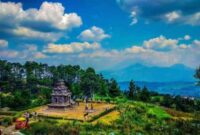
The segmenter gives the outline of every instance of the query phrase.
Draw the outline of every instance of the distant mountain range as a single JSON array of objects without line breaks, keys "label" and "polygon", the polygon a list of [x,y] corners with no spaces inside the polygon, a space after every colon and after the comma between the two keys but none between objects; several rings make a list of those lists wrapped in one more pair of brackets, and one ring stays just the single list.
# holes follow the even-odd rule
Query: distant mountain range
[{"label": "distant mountain range", "polygon": [[104,75],[105,78],[114,78],[119,82],[129,81],[132,79],[135,81],[155,82],[194,82],[195,80],[193,76],[195,71],[194,69],[184,66],[186,65],[178,64],[168,67],[158,67],[152,66],[154,67],[150,67],[143,65],[139,64],[135,64],[128,67],[122,69],[116,70],[108,70],[100,72]]},{"label": "distant mountain range", "polygon": [[[145,85],[149,90],[158,92],[158,93],[174,95],[178,95],[182,96],[193,97],[200,98],[200,86],[197,86],[196,83],[192,82],[159,82],[135,82],[136,85],[141,87],[142,89]],[[119,82],[120,89],[124,91],[129,89],[129,82]]]}]

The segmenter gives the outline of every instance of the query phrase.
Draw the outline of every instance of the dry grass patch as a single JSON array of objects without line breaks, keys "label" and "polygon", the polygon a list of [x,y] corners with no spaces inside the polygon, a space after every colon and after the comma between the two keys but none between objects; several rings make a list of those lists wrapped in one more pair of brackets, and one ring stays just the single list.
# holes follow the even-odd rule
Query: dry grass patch
[{"label": "dry grass patch", "polygon": [[[71,108],[69,108],[65,110],[52,109],[48,109],[48,107],[47,106],[43,106],[33,110],[36,111],[39,115],[44,116],[59,118],[67,119],[84,120],[85,120],[84,116],[85,112],[85,103],[79,103],[79,106],[77,106],[77,105]],[[93,105],[94,111],[90,113],[89,114],[88,119],[92,118],[92,117],[97,115],[105,111],[107,107],[108,108],[112,108],[116,105],[104,103],[93,103]],[[90,104],[88,104],[89,106],[90,109]]]},{"label": "dry grass patch", "polygon": [[107,114],[92,122],[92,124],[96,124],[99,123],[97,122],[102,123],[106,125],[112,125],[112,121],[113,122],[118,119],[119,119],[120,113],[116,110],[113,111]]},{"label": "dry grass patch", "polygon": [[173,109],[168,108],[164,108],[167,113],[171,115],[173,119],[180,120],[180,119],[185,120],[189,120],[193,119],[194,116],[192,115],[194,114],[179,111],[177,111]]}]

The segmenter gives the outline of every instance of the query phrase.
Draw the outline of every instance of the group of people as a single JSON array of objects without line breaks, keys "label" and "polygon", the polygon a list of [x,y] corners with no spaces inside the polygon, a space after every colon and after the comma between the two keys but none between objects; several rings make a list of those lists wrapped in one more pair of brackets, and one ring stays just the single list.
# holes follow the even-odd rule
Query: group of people
[{"label": "group of people", "polygon": [[[86,102],[85,111],[89,110],[88,104]],[[91,110],[95,109],[93,108],[93,104],[91,103],[90,111]]]},{"label": "group of people", "polygon": [[84,117],[85,121],[88,117],[89,113],[93,112],[94,108],[92,102],[89,110],[88,103],[86,103],[85,110]]}]

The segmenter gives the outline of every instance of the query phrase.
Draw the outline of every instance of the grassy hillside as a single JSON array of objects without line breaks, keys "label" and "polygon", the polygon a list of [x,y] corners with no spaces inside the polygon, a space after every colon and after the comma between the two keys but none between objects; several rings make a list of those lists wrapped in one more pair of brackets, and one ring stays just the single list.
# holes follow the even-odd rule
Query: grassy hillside
[{"label": "grassy hillside", "polygon": [[200,120],[197,116],[191,113],[185,113],[164,108],[154,105],[141,102],[136,102],[128,101],[124,103],[118,103],[116,109],[112,112],[101,117],[91,122],[84,122],[72,121],[60,120],[44,119],[37,122],[31,124],[31,128],[22,131],[23,133],[28,134],[42,134],[60,135],[71,134],[75,135],[80,134],[86,135],[85,134],[91,135],[96,134],[114,134],[118,135],[137,134],[155,134],[153,135],[162,134],[171,134],[169,135],[178,134],[200,134],[200,126],[199,128]]}]

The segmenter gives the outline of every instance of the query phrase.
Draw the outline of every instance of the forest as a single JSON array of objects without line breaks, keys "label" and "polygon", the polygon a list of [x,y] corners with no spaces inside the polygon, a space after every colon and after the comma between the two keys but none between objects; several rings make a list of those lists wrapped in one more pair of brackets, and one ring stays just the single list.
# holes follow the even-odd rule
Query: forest
[{"label": "forest", "polygon": [[[150,90],[146,87],[142,88],[136,86],[133,80],[130,81],[129,89],[125,91],[121,91],[115,79],[105,79],[102,74],[96,73],[95,69],[90,67],[84,70],[79,66],[66,65],[50,66],[46,64],[39,63],[32,61],[28,61],[24,64],[16,63],[11,63],[4,60],[0,60],[0,108],[9,107],[12,109],[23,109],[38,106],[49,103],[51,98],[51,92],[55,82],[60,79],[63,79],[73,95],[73,99],[83,98],[87,97],[92,99],[96,97],[103,98],[109,101],[117,97],[127,98],[127,99],[146,102],[157,104],[168,107],[183,111],[190,112],[197,110],[198,112],[200,109],[200,101],[196,99],[186,98],[179,96],[163,95]],[[194,76],[198,79],[200,78],[200,68],[197,68],[196,72]]]}]

